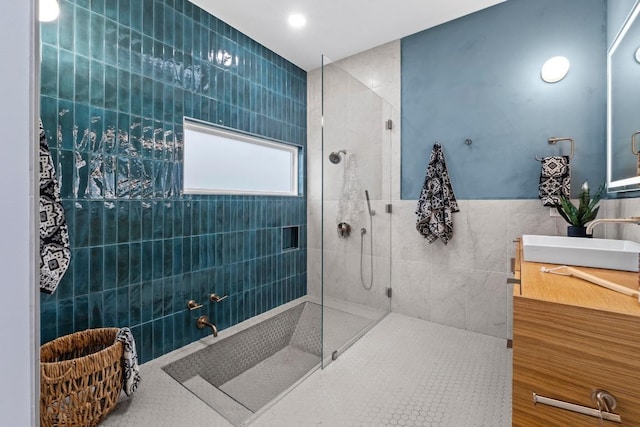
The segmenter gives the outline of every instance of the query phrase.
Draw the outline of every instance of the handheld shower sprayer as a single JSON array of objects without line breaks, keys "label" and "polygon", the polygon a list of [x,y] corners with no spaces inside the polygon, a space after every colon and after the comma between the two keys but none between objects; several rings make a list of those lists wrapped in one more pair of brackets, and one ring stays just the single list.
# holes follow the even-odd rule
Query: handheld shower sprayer
[{"label": "handheld shower sprayer", "polygon": [[368,211],[370,216],[371,216],[375,215],[375,211],[371,209],[370,197],[369,196],[368,190],[365,190],[365,194],[367,205]]}]

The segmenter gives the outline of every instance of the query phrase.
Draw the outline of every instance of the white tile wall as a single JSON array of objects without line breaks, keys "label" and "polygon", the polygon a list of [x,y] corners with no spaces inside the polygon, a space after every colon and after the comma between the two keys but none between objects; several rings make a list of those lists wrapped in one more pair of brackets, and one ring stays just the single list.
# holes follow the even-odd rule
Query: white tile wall
[{"label": "white tile wall", "polygon": [[392,281],[394,292],[393,311],[447,325],[504,338],[509,337],[508,304],[511,293],[506,281],[509,276],[510,259],[514,254],[514,238],[526,233],[556,235],[556,229],[564,231],[563,220],[549,216],[549,208],[542,207],[538,200],[459,200],[460,212],[454,214],[454,237],[446,246],[439,240],[430,245],[415,229],[415,200],[394,201],[394,211],[392,223],[392,248],[393,270]]},{"label": "white tile wall", "polygon": [[[307,140],[308,184],[308,248],[319,249],[310,253],[308,260],[308,292],[313,295],[321,295],[320,249],[322,245],[322,226],[324,230],[324,273],[325,295],[379,308],[390,305],[384,293],[391,281],[390,237],[391,217],[384,213],[384,206],[392,197],[392,170],[399,168],[394,159],[399,157],[399,127],[400,115],[390,104],[383,101],[379,95],[391,91],[396,98],[393,105],[399,106],[400,58],[400,42],[396,41],[336,63],[325,69],[325,97],[332,101],[324,109],[324,135],[321,128],[322,76],[319,69],[308,73],[308,136]],[[328,152],[346,149],[349,155],[357,155],[362,190],[369,190],[373,209],[377,212],[371,225],[368,215],[364,212],[351,222],[352,236],[347,239],[338,239],[337,230],[339,202],[343,189],[346,159],[336,166],[327,161]],[[364,238],[364,283],[369,284],[371,261],[374,268],[373,288],[370,292],[363,289],[360,279],[361,227],[367,229]],[[384,123],[390,117],[397,125],[392,131],[385,130]],[[373,255],[371,259],[370,240],[373,236],[374,242]],[[357,70],[355,78],[344,70]],[[323,217],[322,193],[323,187],[325,200]],[[322,146],[324,136],[324,156]]]}]

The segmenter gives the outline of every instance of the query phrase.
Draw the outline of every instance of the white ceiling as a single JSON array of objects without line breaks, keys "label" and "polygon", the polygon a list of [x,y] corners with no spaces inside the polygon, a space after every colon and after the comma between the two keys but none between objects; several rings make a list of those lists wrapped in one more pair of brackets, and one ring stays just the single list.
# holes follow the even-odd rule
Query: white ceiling
[{"label": "white ceiling", "polygon": [[[244,0],[190,0],[195,4],[305,70],[318,68],[323,54],[332,60],[338,60],[366,50],[474,12],[499,3],[506,0],[400,0],[395,2],[387,0],[272,0],[268,1]],[[303,13],[307,19],[307,25],[301,29],[293,29],[286,23],[290,13]]]}]

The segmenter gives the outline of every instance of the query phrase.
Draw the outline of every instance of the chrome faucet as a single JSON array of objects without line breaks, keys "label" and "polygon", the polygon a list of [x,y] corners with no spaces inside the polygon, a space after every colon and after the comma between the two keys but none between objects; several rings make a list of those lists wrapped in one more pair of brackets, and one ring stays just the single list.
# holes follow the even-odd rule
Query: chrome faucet
[{"label": "chrome faucet", "polygon": [[597,219],[592,221],[587,224],[586,233],[588,235],[592,234],[593,228],[597,225],[601,223],[632,223],[640,226],[640,217],[631,217],[629,218]]},{"label": "chrome faucet", "polygon": [[201,315],[197,320],[197,326],[200,330],[206,327],[210,327],[211,328],[213,332],[213,336],[216,337],[218,336],[218,332],[217,328],[215,324],[211,323],[206,315]]}]

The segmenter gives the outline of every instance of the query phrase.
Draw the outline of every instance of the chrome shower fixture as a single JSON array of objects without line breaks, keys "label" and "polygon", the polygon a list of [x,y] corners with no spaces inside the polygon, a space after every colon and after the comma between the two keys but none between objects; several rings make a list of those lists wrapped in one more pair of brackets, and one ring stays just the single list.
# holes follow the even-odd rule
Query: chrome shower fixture
[{"label": "chrome shower fixture", "polygon": [[329,155],[329,159],[331,163],[336,164],[340,163],[342,159],[342,155],[346,155],[347,154],[347,150],[342,149],[337,152],[331,152]]},{"label": "chrome shower fixture", "polygon": [[375,215],[375,211],[371,209],[370,197],[369,196],[368,190],[365,190],[365,194],[369,216],[371,216]]}]

